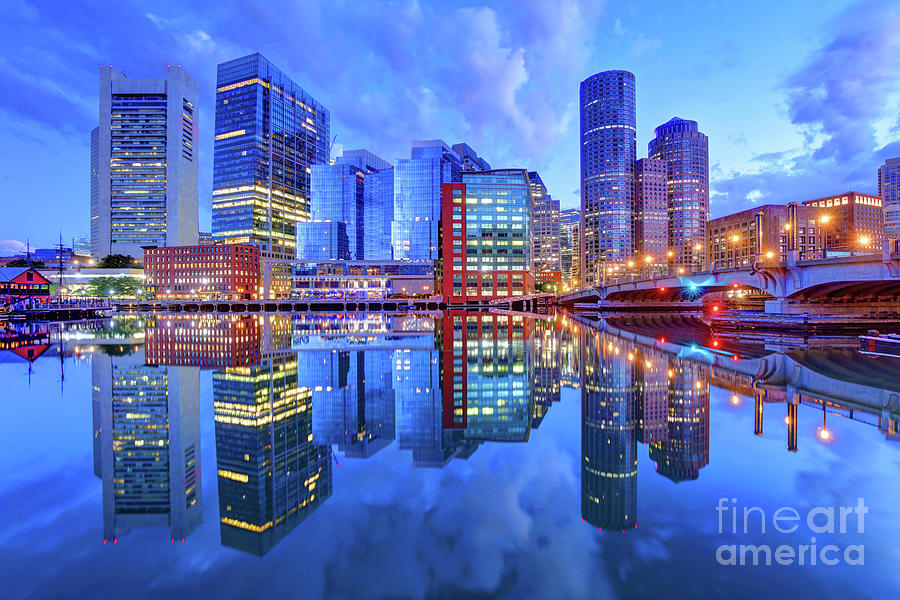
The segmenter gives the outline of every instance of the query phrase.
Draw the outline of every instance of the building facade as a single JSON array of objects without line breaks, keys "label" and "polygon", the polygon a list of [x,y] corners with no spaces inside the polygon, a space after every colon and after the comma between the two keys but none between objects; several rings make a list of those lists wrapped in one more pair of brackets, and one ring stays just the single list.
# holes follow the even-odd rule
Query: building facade
[{"label": "building facade", "polygon": [[797,232],[792,232],[790,226],[789,207],[784,205],[764,205],[711,220],[707,223],[707,237],[706,244],[708,260],[717,267],[734,267],[750,265],[756,260],[761,259],[784,261],[791,246],[791,235],[796,235],[796,251],[811,252],[825,248],[826,223],[821,222],[822,212],[814,207],[797,206]]},{"label": "building facade", "polygon": [[878,176],[878,194],[882,201],[885,224],[885,231],[887,239],[900,239],[900,157],[887,159],[879,169]]},{"label": "building facade", "polygon": [[628,71],[606,71],[595,74],[580,83],[580,141],[582,234],[581,239],[581,280],[585,285],[600,282],[603,265],[624,263],[632,257],[634,249],[633,215],[634,209],[634,167],[636,156],[636,127],[635,76]]},{"label": "building facade", "polygon": [[347,228],[347,223],[342,221],[323,221],[315,220],[298,224],[297,255],[299,259],[312,261],[345,260],[350,260],[350,243]]},{"label": "building facade", "polygon": [[[330,112],[260,54],[255,54],[218,64],[217,76],[214,160],[212,233],[216,239],[231,243],[251,243],[260,247],[264,258],[291,259],[296,255],[296,223],[310,220],[310,170],[315,165],[326,165],[329,159]],[[289,292],[289,277],[276,274],[274,296]]]},{"label": "building facade", "polygon": [[198,85],[181,67],[169,65],[166,79],[131,79],[110,66],[100,66],[99,105],[99,126],[91,133],[91,254],[100,259],[110,254],[123,254],[139,258],[145,245],[187,245],[197,243],[198,215]]},{"label": "building facade", "polygon": [[452,303],[482,302],[501,297],[529,294],[534,290],[533,264],[530,243],[532,217],[531,213],[532,199],[527,171],[520,169],[498,170],[462,173],[462,183],[448,183],[443,185],[443,203],[441,219],[441,251],[439,261],[439,291],[446,301]]},{"label": "building facade", "polygon": [[371,261],[321,260],[301,263],[295,267],[293,275],[293,296],[300,298],[337,299],[382,299],[394,296],[432,296],[435,292],[435,270],[433,261]]},{"label": "building facade", "polygon": [[709,165],[707,136],[699,131],[698,122],[675,117],[655,129],[655,137],[648,144],[649,158],[666,161],[667,168],[668,234],[667,251],[673,251],[673,263],[678,266],[705,263],[706,224],[709,217]]},{"label": "building facade", "polygon": [[867,250],[879,251],[885,238],[885,214],[883,210],[881,197],[857,192],[848,192],[843,194],[805,201],[802,206],[814,207],[820,210],[821,217],[827,217],[826,238],[827,247],[836,251]]},{"label": "building facade", "polygon": [[635,256],[642,261],[648,256],[652,258],[651,265],[666,265],[669,259],[668,254],[667,166],[665,161],[643,157],[635,163]]},{"label": "building facade", "polygon": [[393,258],[399,260],[437,260],[439,252],[439,239],[438,222],[441,216],[442,194],[442,183],[459,182],[461,173],[466,170],[488,170],[491,166],[482,159],[466,144],[457,144],[453,147],[464,152],[465,158],[441,140],[412,140],[410,159],[398,159],[394,171],[394,208],[391,226],[391,241],[393,248]]},{"label": "building facade", "polygon": [[551,283],[559,286],[562,280],[562,273],[560,251],[560,201],[552,198],[537,172],[533,171],[528,173],[530,182],[533,204],[532,243],[535,283]]},{"label": "building facade", "polygon": [[35,269],[30,267],[0,267],[0,296],[44,296],[49,295],[51,282]]},{"label": "building facade", "polygon": [[261,272],[260,249],[256,246],[245,244],[217,244],[174,247],[148,248],[144,251],[145,288],[158,299],[192,298],[221,299],[256,299],[260,298]]}]

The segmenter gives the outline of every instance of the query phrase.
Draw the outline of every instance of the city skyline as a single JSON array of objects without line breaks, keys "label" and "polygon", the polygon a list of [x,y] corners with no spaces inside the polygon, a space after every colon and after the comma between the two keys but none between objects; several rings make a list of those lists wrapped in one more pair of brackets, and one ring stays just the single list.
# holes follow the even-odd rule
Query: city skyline
[{"label": "city skyline", "polygon": [[[900,142],[896,141],[900,18],[886,2],[821,2],[814,16],[798,7],[682,9],[686,28],[704,34],[703,42],[684,46],[667,27],[667,12],[640,7],[592,9],[574,4],[525,6],[520,17],[504,4],[449,9],[408,4],[367,33],[361,33],[354,19],[371,19],[381,7],[372,5],[346,23],[336,23],[336,13],[322,7],[314,36],[325,45],[292,59],[294,43],[264,8],[246,13],[270,35],[231,40],[223,10],[192,19],[168,6],[114,8],[118,28],[90,36],[90,45],[65,44],[65,40],[93,33],[100,16],[88,9],[72,15],[49,14],[41,3],[14,7],[4,69],[12,85],[0,108],[8,118],[1,136],[7,141],[8,193],[33,199],[11,205],[11,217],[0,230],[0,255],[19,250],[28,236],[34,246],[47,245],[61,226],[65,237],[88,235],[90,132],[97,107],[95,70],[100,62],[139,77],[162,77],[166,64],[181,64],[199,83],[199,178],[200,230],[209,230],[212,170],[213,104],[216,63],[260,51],[332,112],[336,156],[343,147],[366,147],[392,162],[405,156],[410,139],[466,140],[494,164],[538,170],[563,209],[577,205],[577,82],[603,69],[627,69],[637,74],[637,144],[642,147],[652,136],[652,127],[676,115],[697,120],[710,139],[710,213],[714,217],[757,205],[821,197],[847,187],[866,193],[877,192],[877,167],[900,153]],[[474,27],[452,66],[438,51],[444,30],[461,19]],[[55,175],[36,196],[31,183],[40,164],[54,164]],[[52,216],[45,226],[24,231],[21,225],[32,210]],[[35,21],[44,21],[51,33],[44,41],[22,37]],[[756,33],[742,42],[729,32],[741,23]],[[777,51],[754,44],[761,36],[782,39]],[[358,68],[383,75],[359,82]],[[333,78],[334,64],[347,64],[346,74]],[[433,31],[433,36],[409,35],[418,29]],[[387,92],[394,86],[405,91],[398,98]],[[134,44],[136,32],[146,41]],[[868,94],[852,93],[862,85]],[[356,54],[366,58],[352,66]]]}]

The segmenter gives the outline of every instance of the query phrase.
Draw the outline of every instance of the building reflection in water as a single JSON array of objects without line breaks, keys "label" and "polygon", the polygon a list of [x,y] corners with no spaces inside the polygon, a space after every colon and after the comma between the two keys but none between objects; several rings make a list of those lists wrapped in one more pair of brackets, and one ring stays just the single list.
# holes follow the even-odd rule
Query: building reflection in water
[{"label": "building reflection in water", "polygon": [[634,354],[617,339],[586,329],[582,334],[583,361],[581,382],[582,412],[582,443],[581,494],[582,518],[588,523],[601,529],[627,530],[636,527],[637,481],[637,447],[634,404]]},{"label": "building reflection in water", "polygon": [[143,350],[132,351],[132,346],[104,346],[92,355],[92,399],[94,434],[94,473],[102,479],[103,529],[105,541],[113,542],[133,528],[169,528],[172,540],[182,541],[202,522],[200,474],[199,368],[146,365]]},{"label": "building reflection in water", "polygon": [[642,345],[606,332],[588,328],[581,335],[583,364],[582,375],[582,518],[591,525],[601,528],[626,531],[637,526],[637,442],[649,444],[649,456],[656,464],[657,472],[675,482],[697,479],[699,472],[709,461],[709,365],[690,361],[652,346]]},{"label": "building reflection in water", "polygon": [[[400,450],[411,451],[413,467],[445,467],[453,458],[467,459],[485,442],[523,442],[541,425],[563,386],[581,390],[581,512],[584,521],[602,529],[627,531],[637,526],[637,442],[647,445],[658,474],[675,482],[695,480],[709,461],[710,384],[734,392],[730,404],[737,410],[742,395],[755,398],[754,434],[763,435],[763,403],[787,404],[787,449],[797,451],[799,406],[811,405],[820,411],[819,441],[830,440],[826,417],[842,416],[876,425],[890,440],[899,438],[897,397],[900,387],[881,366],[851,352],[762,354],[738,359],[726,350],[674,344],[600,323],[590,327],[563,315],[551,319],[511,313],[469,313],[451,310],[438,316],[416,315],[172,315],[147,318],[144,327],[146,356],[136,333],[126,343],[103,347],[93,355],[94,473],[103,480],[103,536],[114,541],[134,527],[168,527],[173,541],[184,538],[201,523],[200,484],[199,369],[212,369],[220,530],[223,545],[263,556],[332,495],[333,448],[348,458],[367,459],[396,441]],[[852,365],[854,375],[834,376],[845,365]]]},{"label": "building reflection in water", "polygon": [[213,385],[220,528],[222,545],[262,556],[270,550],[332,494],[332,463],[330,446],[314,443],[312,429],[311,390],[298,384],[298,361],[294,354],[263,357],[258,366],[224,368],[213,373]]}]

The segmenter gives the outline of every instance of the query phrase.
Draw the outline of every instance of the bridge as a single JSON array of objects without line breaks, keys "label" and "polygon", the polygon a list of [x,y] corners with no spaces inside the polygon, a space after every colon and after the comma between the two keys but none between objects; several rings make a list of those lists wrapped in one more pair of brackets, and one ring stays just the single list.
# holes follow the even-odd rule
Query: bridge
[{"label": "bridge", "polygon": [[839,256],[823,256],[823,252],[809,252],[789,251],[784,262],[761,256],[744,265],[731,266],[730,262],[713,264],[705,269],[685,274],[659,273],[641,277],[634,275],[627,279],[620,277],[598,287],[579,290],[558,296],[556,302],[563,306],[589,305],[604,308],[645,303],[672,306],[696,304],[706,293],[723,292],[736,289],[751,290],[766,295],[765,312],[776,314],[827,314],[900,313],[900,241],[885,242],[881,253],[843,253]]},{"label": "bridge", "polygon": [[431,298],[342,300],[338,299],[315,299],[293,300],[289,299],[265,300],[115,300],[114,305],[118,311],[138,311],[142,312],[163,311],[178,313],[294,313],[311,312],[332,313],[355,312],[424,312],[441,310],[445,305],[440,297]]}]

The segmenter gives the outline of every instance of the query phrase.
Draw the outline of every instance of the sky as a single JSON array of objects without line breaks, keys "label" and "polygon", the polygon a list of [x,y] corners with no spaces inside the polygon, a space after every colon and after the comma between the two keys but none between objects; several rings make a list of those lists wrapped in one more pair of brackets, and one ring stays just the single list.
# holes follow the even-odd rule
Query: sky
[{"label": "sky", "polygon": [[330,110],[335,156],[345,148],[367,148],[390,161],[409,156],[409,140],[441,138],[449,143],[466,142],[495,167],[521,167],[539,171],[551,194],[566,208],[579,204],[578,82],[598,71],[626,68],[637,75],[637,156],[645,156],[654,128],[674,116],[696,120],[709,139],[712,218],[762,204],[805,200],[845,191],[877,192],[877,168],[888,157],[900,156],[900,0],[617,2],[560,0],[434,1],[255,0],[70,2],[7,0],[0,30],[0,184],[3,188],[0,256],[49,244],[89,234],[89,137],[98,120],[99,64],[111,64],[131,77],[163,78],[167,64],[181,64],[200,85],[200,229],[210,231],[215,80],[217,63],[259,51]]}]

